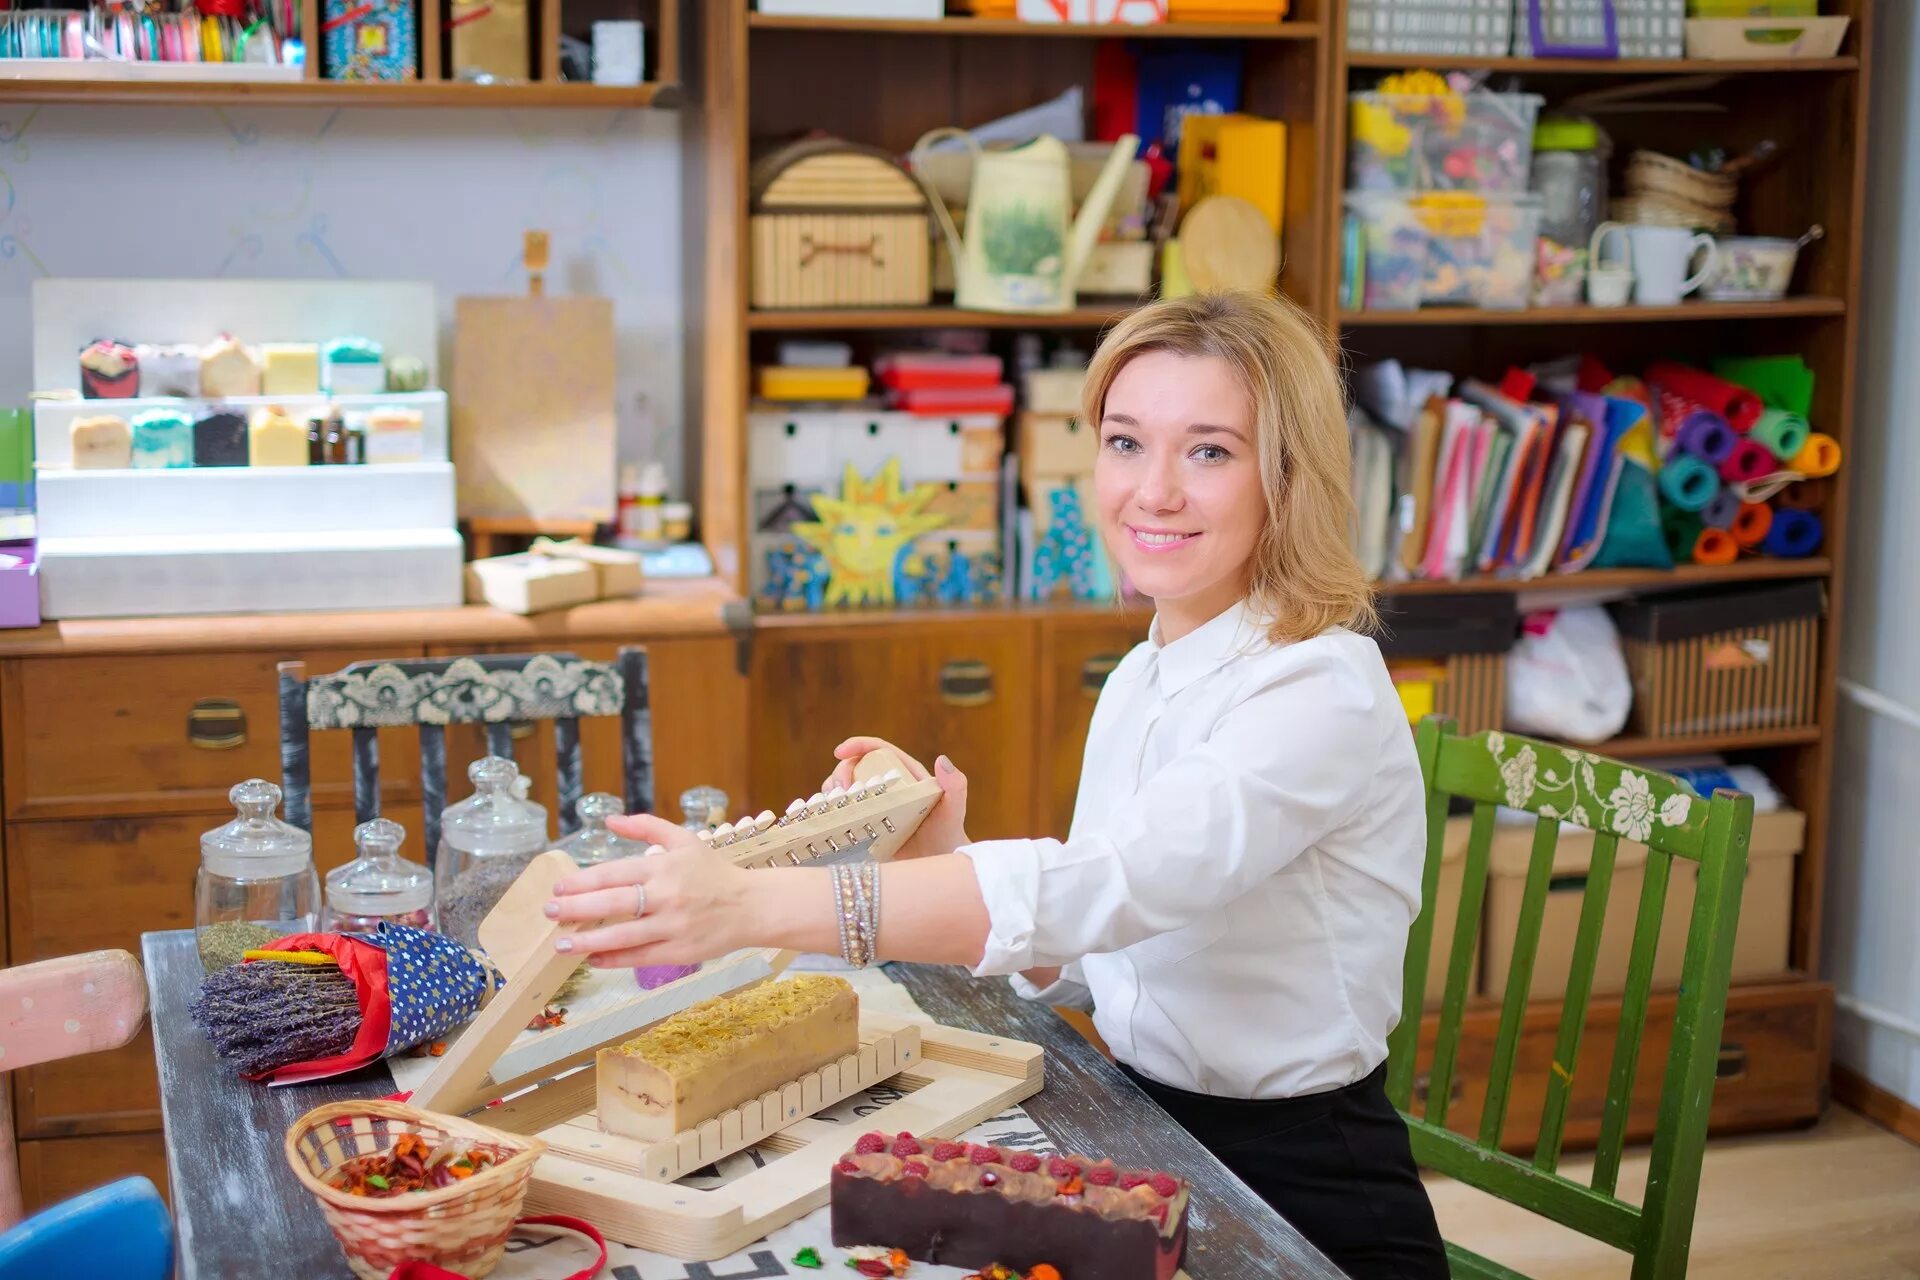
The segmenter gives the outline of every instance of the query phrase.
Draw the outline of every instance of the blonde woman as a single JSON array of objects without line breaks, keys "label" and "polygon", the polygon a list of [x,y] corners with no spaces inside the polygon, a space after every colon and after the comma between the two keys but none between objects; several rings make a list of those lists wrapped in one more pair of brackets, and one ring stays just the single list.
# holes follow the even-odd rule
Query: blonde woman
[{"label": "blonde woman", "polygon": [[[1098,529],[1116,563],[1157,608],[1150,635],[1109,677],[1093,715],[1069,839],[969,840],[965,833],[966,778],[942,755],[931,773],[945,794],[900,858],[882,867],[742,871],[709,854],[676,824],[643,815],[609,824],[665,851],[584,871],[561,882],[547,914],[572,921],[614,921],[560,943],[606,966],[688,963],[751,945],[966,966],[978,975],[1009,975],[1025,997],[1084,1007],[1126,1071],[1351,1277],[1445,1277],[1446,1261],[1403,1126],[1383,1092],[1386,1037],[1400,1016],[1401,961],[1418,902],[1425,829],[1421,778],[1408,724],[1376,645],[1363,634],[1373,619],[1370,588],[1349,546],[1349,452],[1338,376],[1320,329],[1286,301],[1229,294],[1158,303],[1137,311],[1108,333],[1091,364],[1082,409],[1101,434],[1095,481]],[[854,737],[839,747],[838,785],[880,740]]]}]

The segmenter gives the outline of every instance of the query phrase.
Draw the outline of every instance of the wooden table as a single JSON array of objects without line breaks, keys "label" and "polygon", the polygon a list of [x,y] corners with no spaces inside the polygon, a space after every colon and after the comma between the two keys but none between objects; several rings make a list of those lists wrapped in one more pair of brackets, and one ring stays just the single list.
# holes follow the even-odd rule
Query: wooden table
[{"label": "wooden table", "polygon": [[[333,1081],[275,1089],[241,1081],[220,1067],[186,1011],[203,975],[190,930],[142,935],[182,1279],[283,1275],[309,1280],[348,1275],[342,1255],[311,1198],[286,1168],[281,1142],[287,1128],[307,1110],[326,1102],[393,1093],[394,1079],[382,1064]],[[975,980],[959,969],[923,966],[889,967],[932,1019],[958,1027],[988,1030],[1042,1045],[1047,1053],[1047,1088],[1023,1105],[1035,1122],[1064,1149],[1124,1155],[1128,1161],[1182,1172],[1194,1186],[1193,1234],[1186,1265],[1192,1280],[1338,1280],[1340,1272],[1049,1008],[1019,1000],[1004,982]]]}]

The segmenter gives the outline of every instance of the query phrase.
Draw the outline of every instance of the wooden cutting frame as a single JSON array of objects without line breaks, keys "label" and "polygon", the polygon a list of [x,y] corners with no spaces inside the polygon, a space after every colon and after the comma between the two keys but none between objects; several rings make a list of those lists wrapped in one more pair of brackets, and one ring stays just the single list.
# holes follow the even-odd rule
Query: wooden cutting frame
[{"label": "wooden cutting frame", "polygon": [[[576,1103],[581,1083],[555,1078],[593,1057],[594,1053],[696,1003],[776,977],[791,959],[791,953],[768,949],[742,951],[706,965],[697,972],[646,992],[623,983],[624,973],[607,973],[594,990],[604,998],[572,1003],[566,1023],[540,1032],[526,1030],[580,963],[579,956],[555,950],[555,943],[584,926],[545,919],[542,909],[556,881],[578,868],[557,849],[536,857],[480,925],[480,942],[507,982],[458,1037],[410,1099],[414,1106],[459,1115],[529,1088],[556,1094],[541,1104],[562,1110]],[[801,865],[863,851],[877,861],[887,860],[911,835],[942,795],[937,783],[908,780],[898,758],[877,751],[861,759],[852,789],[795,801],[784,816],[767,813],[703,836],[736,864],[751,867]],[[585,1109],[592,1104],[592,1072],[585,1075]]]}]

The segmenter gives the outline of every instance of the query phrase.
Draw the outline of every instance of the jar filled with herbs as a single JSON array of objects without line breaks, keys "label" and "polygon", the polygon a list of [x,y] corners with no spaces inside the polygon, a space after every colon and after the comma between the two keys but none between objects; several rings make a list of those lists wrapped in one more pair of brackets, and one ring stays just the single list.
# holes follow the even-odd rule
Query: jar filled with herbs
[{"label": "jar filled with herbs", "polygon": [[536,855],[550,847],[545,807],[514,794],[519,772],[513,760],[490,756],[474,762],[467,771],[475,794],[445,809],[434,871],[441,931],[470,947],[478,946],[478,925]]},{"label": "jar filled with herbs", "polygon": [[195,939],[204,966],[210,971],[238,961],[243,952],[282,936],[314,930],[321,898],[310,834],[275,817],[283,793],[276,784],[252,778],[233,787],[228,796],[238,812],[232,821],[203,835],[195,895]]},{"label": "jar filled with herbs", "polygon": [[358,825],[353,833],[358,855],[354,861],[327,873],[322,929],[329,932],[373,932],[384,922],[429,930],[435,926],[433,875],[423,866],[400,856],[406,830],[398,823],[382,817]]}]

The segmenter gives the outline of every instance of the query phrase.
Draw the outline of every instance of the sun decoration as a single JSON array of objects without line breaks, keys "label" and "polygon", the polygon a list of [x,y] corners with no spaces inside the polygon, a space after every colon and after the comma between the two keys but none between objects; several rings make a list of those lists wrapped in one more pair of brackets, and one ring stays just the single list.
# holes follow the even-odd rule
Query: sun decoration
[{"label": "sun decoration", "polygon": [[873,477],[864,481],[851,463],[846,467],[841,496],[816,495],[812,501],[817,520],[793,523],[789,532],[819,552],[829,568],[830,579],[825,598],[826,605],[890,605],[894,603],[894,568],[900,551],[921,534],[943,525],[946,517],[924,511],[939,491],[936,485],[920,484],[904,490],[900,482],[898,459],[889,459]]}]

